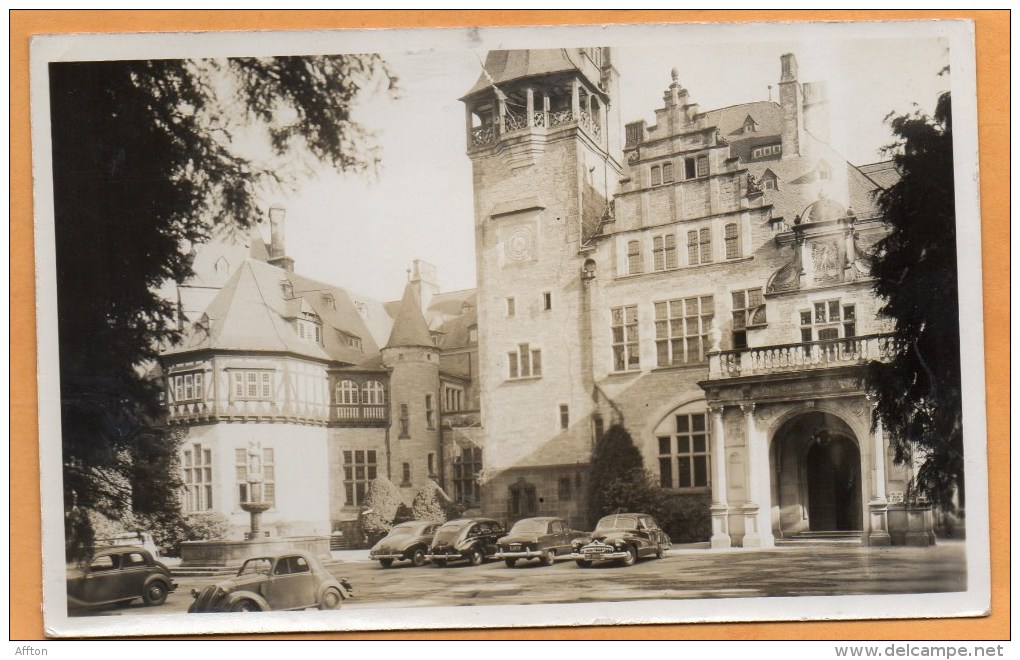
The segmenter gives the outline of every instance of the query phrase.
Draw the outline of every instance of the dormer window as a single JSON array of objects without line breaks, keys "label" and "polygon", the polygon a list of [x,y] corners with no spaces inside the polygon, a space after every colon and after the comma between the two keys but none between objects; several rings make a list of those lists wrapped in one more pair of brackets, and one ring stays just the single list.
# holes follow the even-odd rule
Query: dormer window
[{"label": "dormer window", "polygon": [[333,294],[328,292],[323,292],[321,295],[322,302],[330,308],[335,309],[335,298]]},{"label": "dormer window", "polygon": [[296,328],[298,336],[301,340],[311,343],[322,344],[322,326],[321,321],[316,314],[308,312],[302,312],[300,316],[296,321]]},{"label": "dormer window", "polygon": [[339,333],[342,341],[347,347],[352,348],[359,351],[363,351],[363,346],[362,339],[358,336],[340,331]]},{"label": "dormer window", "polygon": [[294,296],[294,291],[293,284],[288,280],[282,280],[280,284],[281,284],[283,295],[285,299],[292,299]]},{"label": "dormer window", "polygon": [[830,166],[824,161],[820,161],[816,169],[817,175],[818,180],[831,180],[832,176],[832,170]]},{"label": "dormer window", "polygon": [[749,116],[747,116],[744,122],[743,127],[743,133],[752,133],[757,131],[757,125],[755,121]]},{"label": "dormer window", "polygon": [[779,190],[778,177],[770,170],[766,170],[761,179],[761,187],[765,190]]}]

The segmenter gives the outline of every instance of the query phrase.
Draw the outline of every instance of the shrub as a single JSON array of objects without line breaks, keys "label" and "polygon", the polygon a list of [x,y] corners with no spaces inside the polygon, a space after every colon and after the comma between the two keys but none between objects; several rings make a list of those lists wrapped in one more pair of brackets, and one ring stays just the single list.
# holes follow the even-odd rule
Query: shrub
[{"label": "shrub", "polygon": [[403,504],[399,489],[390,481],[383,476],[372,481],[369,485],[365,500],[366,512],[361,518],[361,529],[367,540],[367,544],[373,544],[387,533],[392,527],[399,509]]},{"label": "shrub", "polygon": [[652,489],[643,470],[644,466],[641,454],[627,430],[619,423],[611,425],[595,446],[592,458],[588,497],[590,522],[593,527],[598,519],[623,507],[633,510],[641,502],[640,498],[648,498]]},{"label": "shrub", "polygon": [[710,539],[711,533],[710,494],[693,494],[691,495],[664,495],[659,509],[654,512],[657,521],[663,529],[667,532],[674,543],[686,543],[706,541]]},{"label": "shrub", "polygon": [[439,487],[433,481],[427,481],[416,494],[412,503],[412,517],[417,520],[425,520],[440,523],[445,522],[446,518],[443,506],[443,500],[447,499]]},{"label": "shrub", "polygon": [[402,502],[398,507],[393,522],[394,525],[410,521],[415,519],[411,507]]}]

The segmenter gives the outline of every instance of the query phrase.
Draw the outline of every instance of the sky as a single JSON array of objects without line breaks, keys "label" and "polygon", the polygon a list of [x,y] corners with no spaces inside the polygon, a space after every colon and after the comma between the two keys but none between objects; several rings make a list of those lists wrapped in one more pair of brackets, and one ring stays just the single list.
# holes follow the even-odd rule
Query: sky
[{"label": "sky", "polygon": [[[477,80],[486,51],[482,48],[424,49],[381,53],[399,78],[400,98],[372,95],[359,105],[354,117],[376,132],[383,162],[378,177],[371,182],[362,176],[321,173],[302,182],[299,191],[270,200],[287,206],[287,251],[300,273],[382,300],[399,300],[412,259],[419,258],[436,265],[442,291],[475,287],[474,218],[470,161],[465,153],[464,107],[458,100]],[[907,113],[916,105],[930,114],[939,93],[949,88],[949,77],[939,73],[948,62],[948,43],[937,38],[771,40],[768,26],[749,40],[746,35],[696,43],[681,40],[651,47],[614,47],[612,58],[621,78],[619,105],[623,123],[645,118],[651,125],[675,66],[681,82],[702,111],[770,98],[777,100],[781,53],[792,52],[797,56],[800,82],[827,81],[832,145],[856,165],[883,160],[880,149],[892,140],[884,119],[890,112]]]}]

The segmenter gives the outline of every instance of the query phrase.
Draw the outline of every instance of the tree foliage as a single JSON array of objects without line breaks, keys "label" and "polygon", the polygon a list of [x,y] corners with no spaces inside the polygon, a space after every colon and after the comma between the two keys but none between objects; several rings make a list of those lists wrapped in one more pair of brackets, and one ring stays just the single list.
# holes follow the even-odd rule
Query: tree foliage
[{"label": "tree foliage", "polygon": [[443,505],[443,501],[447,499],[445,495],[436,483],[428,480],[418,491],[413,500],[411,508],[413,519],[441,523],[447,521]]},{"label": "tree foliage", "polygon": [[365,505],[368,509],[361,519],[362,530],[371,543],[385,535],[392,527],[399,508],[403,502],[399,488],[386,478],[380,477],[370,483],[365,500]]},{"label": "tree foliage", "polygon": [[363,91],[392,79],[383,61],[374,54],[191,61],[180,60],[55,63],[49,67],[60,364],[66,536],[70,555],[80,556],[93,543],[88,511],[96,511],[115,519],[131,509],[152,512],[173,506],[178,481],[168,462],[173,446],[153,424],[160,414],[157,384],[143,375],[161,346],[176,339],[175,305],[156,293],[168,281],[182,282],[190,275],[190,247],[207,240],[214,226],[243,229],[258,220],[264,191],[293,186],[299,174],[318,161],[339,171],[362,171],[377,164],[370,137],[350,116]]},{"label": "tree foliage", "polygon": [[632,502],[620,500],[629,487],[637,489],[645,483],[643,458],[627,430],[620,424],[614,424],[609,427],[596,444],[592,458],[588,497],[590,522],[593,526],[599,518],[622,507],[633,506]]},{"label": "tree foliage", "polygon": [[963,460],[959,304],[957,268],[955,198],[950,94],[941,95],[933,117],[919,112],[888,118],[896,142],[888,147],[901,179],[876,196],[890,233],[878,243],[872,273],[876,279],[874,288],[883,303],[880,314],[894,321],[895,349],[891,361],[869,363],[866,388],[877,400],[876,416],[895,449],[897,462],[909,461],[912,452],[921,464],[910,488],[912,498],[922,497],[951,510],[954,490],[962,490]]}]

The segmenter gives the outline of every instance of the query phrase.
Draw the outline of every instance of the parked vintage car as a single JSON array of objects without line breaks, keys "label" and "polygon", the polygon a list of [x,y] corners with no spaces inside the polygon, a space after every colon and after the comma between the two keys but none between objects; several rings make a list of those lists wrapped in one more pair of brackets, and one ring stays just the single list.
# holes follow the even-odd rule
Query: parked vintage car
[{"label": "parked vintage car", "polygon": [[385,537],[373,546],[369,554],[370,559],[377,560],[383,568],[388,568],[396,561],[406,560],[411,561],[414,566],[423,566],[427,561],[426,557],[433,539],[440,524],[428,521],[408,521],[394,526]]},{"label": "parked vintage car", "polygon": [[572,542],[573,552],[571,556],[581,568],[587,568],[597,561],[619,560],[625,566],[633,565],[641,557],[650,557],[663,558],[666,552],[671,546],[671,540],[650,515],[638,513],[620,513],[601,518],[590,537],[581,537]]},{"label": "parked vintage car", "polygon": [[111,604],[127,605],[137,598],[141,598],[146,605],[162,605],[176,586],[168,567],[153,558],[152,554],[144,548],[135,546],[116,546],[97,549],[86,562],[68,565],[66,574],[68,605],[69,610]]},{"label": "parked vintage car", "polygon": [[428,554],[426,556],[436,567],[444,567],[449,562],[467,559],[472,565],[480,565],[487,559],[493,559],[497,552],[496,541],[506,533],[497,521],[485,518],[467,518],[446,522],[437,530]]},{"label": "parked vintage car", "polygon": [[244,562],[235,576],[204,588],[201,592],[194,588],[191,593],[195,599],[187,611],[194,613],[294,610],[316,607],[323,610],[339,609],[343,600],[353,597],[353,588],[344,578],[338,579],[328,572],[314,556],[301,552],[288,552],[279,555],[251,558]]},{"label": "parked vintage car", "polygon": [[558,556],[569,557],[572,550],[571,542],[582,533],[568,528],[564,520],[554,517],[537,517],[522,519],[515,523],[508,534],[498,540],[496,557],[503,560],[508,567],[514,567],[519,560],[539,559],[544,566],[552,565]]}]

